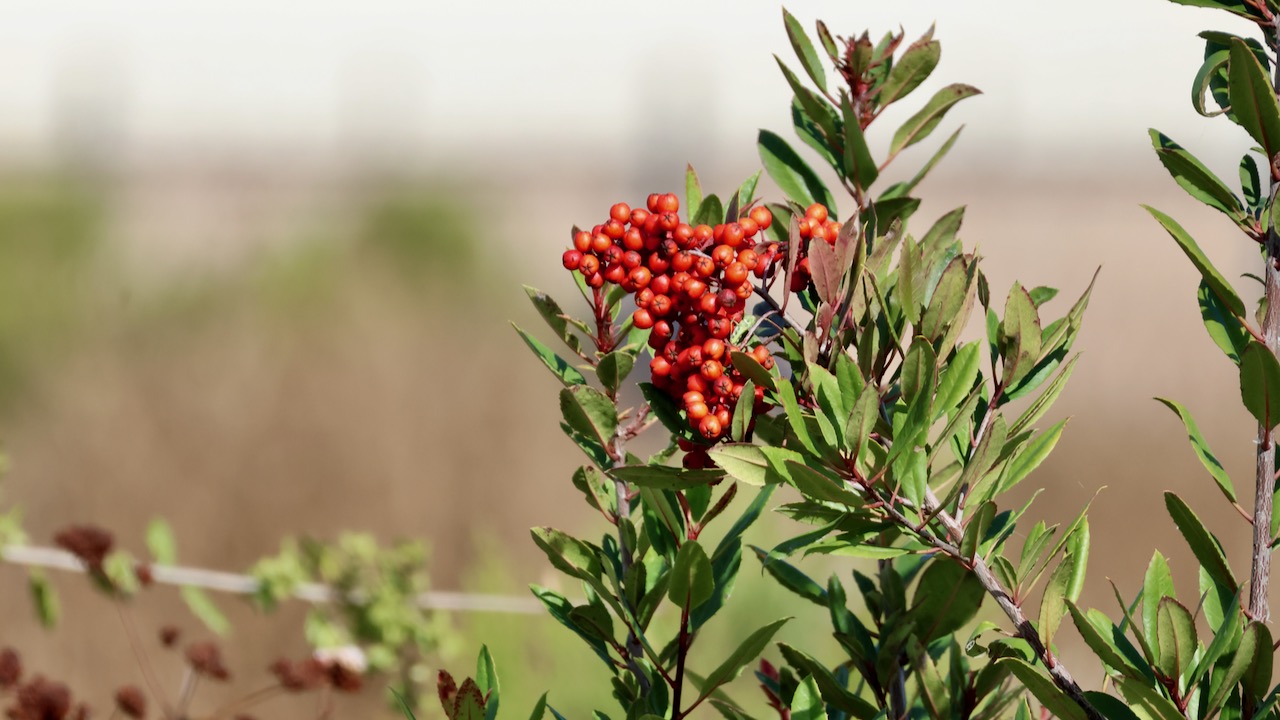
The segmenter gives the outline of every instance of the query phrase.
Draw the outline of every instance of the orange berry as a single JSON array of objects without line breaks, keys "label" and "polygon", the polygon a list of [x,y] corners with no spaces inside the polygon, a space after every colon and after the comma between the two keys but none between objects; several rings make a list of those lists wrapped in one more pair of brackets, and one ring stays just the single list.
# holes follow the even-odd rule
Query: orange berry
[{"label": "orange berry", "polygon": [[679,201],[676,195],[672,193],[667,193],[659,197],[658,203],[658,207],[661,212],[668,213],[676,213],[679,209]]},{"label": "orange berry", "polygon": [[757,206],[751,210],[749,217],[758,225],[761,230],[768,229],[772,222],[772,213],[766,206]]},{"label": "orange berry", "polygon": [[642,308],[636,310],[633,314],[632,318],[634,326],[642,330],[652,328],[655,322],[653,317],[648,310]]},{"label": "orange berry", "polygon": [[821,223],[826,221],[828,217],[828,209],[823,205],[819,203],[814,203],[807,208],[805,214],[807,218],[813,219]]},{"label": "orange berry", "polygon": [[610,218],[620,223],[625,223],[629,221],[632,211],[629,205],[620,202],[612,206],[610,210]]},{"label": "orange berry", "polygon": [[748,217],[740,220],[739,223],[746,238],[751,238],[759,231],[759,227],[755,220]]},{"label": "orange berry", "polygon": [[737,286],[743,284],[748,279],[749,271],[746,265],[741,262],[731,262],[726,267],[724,273],[724,279],[727,284],[731,286]]},{"label": "orange berry", "polygon": [[707,360],[701,364],[700,373],[706,380],[713,381],[722,376],[723,372],[723,366],[718,360]]},{"label": "orange berry", "polygon": [[719,360],[725,355],[725,344],[721,339],[711,338],[704,342],[703,347],[703,353],[705,357],[715,360]]},{"label": "orange berry", "polygon": [[709,414],[702,418],[698,426],[699,433],[707,440],[716,440],[721,434],[723,425],[717,416]]},{"label": "orange berry", "polygon": [[709,407],[703,402],[694,402],[686,404],[685,409],[688,419],[693,422],[697,422],[707,417],[710,412]]}]

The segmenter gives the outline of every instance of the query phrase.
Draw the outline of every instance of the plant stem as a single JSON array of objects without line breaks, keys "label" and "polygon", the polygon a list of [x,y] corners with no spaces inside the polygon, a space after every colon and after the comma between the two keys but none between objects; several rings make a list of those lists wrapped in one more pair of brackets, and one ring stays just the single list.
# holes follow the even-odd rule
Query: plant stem
[{"label": "plant stem", "polygon": [[[1273,497],[1275,489],[1275,448],[1270,428],[1260,424],[1258,428],[1258,439],[1252,545],[1252,561],[1248,615],[1255,621],[1268,622],[1270,617],[1268,594],[1270,570],[1270,533]],[[1267,229],[1265,248],[1265,291],[1266,309],[1261,329],[1265,345],[1274,355],[1280,347],[1280,237],[1277,233],[1273,217]],[[1270,197],[1274,203],[1280,183],[1275,170],[1275,158],[1270,158],[1271,172]],[[1280,64],[1277,64],[1273,90],[1280,95]],[[1271,28],[1273,33],[1280,30],[1280,23]]]},{"label": "plant stem", "polygon": [[680,720],[686,715],[680,710],[682,692],[685,660],[688,650],[688,638],[689,612],[687,607],[682,610],[681,622],[678,640],[678,645],[672,701],[673,720]]},{"label": "plant stem", "polygon": [[996,602],[1015,628],[1018,636],[1027,642],[1036,656],[1043,664],[1057,687],[1082,709],[1089,720],[1105,720],[1104,716],[1091,705],[1078,684],[1063,664],[1049,653],[1036,629],[1024,615],[1009,593],[994,576],[981,557],[965,558],[958,546],[963,536],[963,529],[951,515],[941,508],[939,500],[932,490],[926,490],[922,509],[926,515],[933,515],[946,529],[949,542],[926,531],[917,532],[914,524],[892,502],[885,502],[883,506],[898,524],[914,532],[928,543],[969,567],[984,589]]}]

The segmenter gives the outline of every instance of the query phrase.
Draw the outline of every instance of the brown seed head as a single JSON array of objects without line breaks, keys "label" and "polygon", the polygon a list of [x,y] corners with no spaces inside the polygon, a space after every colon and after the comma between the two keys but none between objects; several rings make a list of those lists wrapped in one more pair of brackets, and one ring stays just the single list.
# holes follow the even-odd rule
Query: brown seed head
[{"label": "brown seed head", "polygon": [[74,525],[65,528],[56,534],[54,540],[56,545],[76,556],[92,572],[99,573],[103,572],[103,562],[113,547],[114,539],[111,533],[99,527],[87,525]]},{"label": "brown seed head", "polygon": [[223,662],[219,648],[215,643],[207,641],[190,644],[186,651],[186,658],[192,669],[196,674],[205,676],[215,680],[228,680],[231,676]]},{"label": "brown seed head", "polygon": [[20,655],[13,649],[7,647],[0,651],[0,690],[10,689],[17,684],[21,677],[22,669]]},{"label": "brown seed head", "polygon": [[141,689],[134,685],[127,685],[119,688],[115,695],[115,703],[120,712],[129,717],[137,719],[145,718],[146,712],[146,698]]}]

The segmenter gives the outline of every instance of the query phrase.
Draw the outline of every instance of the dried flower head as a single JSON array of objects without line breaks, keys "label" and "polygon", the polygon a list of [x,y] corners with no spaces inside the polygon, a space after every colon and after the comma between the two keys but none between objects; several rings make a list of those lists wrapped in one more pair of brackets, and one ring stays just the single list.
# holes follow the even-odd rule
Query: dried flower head
[{"label": "dried flower head", "polygon": [[186,658],[193,671],[197,674],[217,680],[229,680],[230,674],[222,660],[220,649],[216,644],[210,641],[189,644],[186,651]]},{"label": "dried flower head", "polygon": [[0,651],[0,690],[11,689],[21,679],[22,666],[20,657],[14,649],[7,647]]},{"label": "dried flower head", "polygon": [[320,662],[312,658],[299,662],[295,662],[281,657],[270,666],[270,671],[276,678],[282,688],[288,691],[297,692],[319,688],[323,685],[326,679],[325,674],[325,669]]},{"label": "dried flower head", "polygon": [[159,639],[162,645],[166,648],[174,648],[182,635],[180,629],[172,625],[166,625],[161,628],[159,632]]},{"label": "dried flower head", "polygon": [[7,711],[8,719],[13,720],[66,720],[71,710],[71,694],[67,687],[63,684],[48,680],[42,676],[37,676],[28,682],[17,687],[13,705]]},{"label": "dried flower head", "polygon": [[115,695],[115,703],[120,712],[129,717],[137,719],[145,718],[146,712],[146,698],[141,689],[134,685],[128,685],[119,688]]},{"label": "dried flower head", "polygon": [[74,555],[91,571],[98,574],[103,573],[103,562],[114,546],[114,539],[111,533],[99,527],[87,525],[74,525],[63,529],[55,535],[54,540],[59,547]]}]

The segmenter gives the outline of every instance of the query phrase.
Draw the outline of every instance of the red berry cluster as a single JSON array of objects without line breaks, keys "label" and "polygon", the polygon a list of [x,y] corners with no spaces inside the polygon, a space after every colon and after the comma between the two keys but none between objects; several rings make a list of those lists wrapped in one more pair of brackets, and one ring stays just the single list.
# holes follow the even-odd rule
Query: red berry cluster
[{"label": "red berry cluster", "polygon": [[808,252],[809,243],[813,240],[821,239],[834,246],[841,228],[840,223],[829,216],[828,209],[820,203],[814,203],[807,208],[805,215],[798,223],[798,230],[801,241],[795,271],[789,275],[790,291],[795,292],[802,292],[812,280]]},{"label": "red berry cluster", "polygon": [[[743,350],[768,369],[774,362],[767,347],[760,345],[748,350],[728,345],[728,340],[745,314],[746,301],[753,293],[750,277],[764,278],[780,256],[780,245],[757,238],[774,220],[768,208],[757,206],[736,222],[693,226],[680,220],[678,198],[671,193],[650,195],[645,209],[615,203],[606,222],[574,235],[574,247],[563,254],[564,268],[581,273],[589,286],[599,288],[605,281],[619,285],[633,295],[637,308],[632,318],[636,328],[651,329],[649,344],[655,354],[650,366],[653,384],[681,402],[690,425],[709,444],[721,439],[728,432],[734,407],[743,389],[746,378],[731,365],[730,352]],[[755,388],[757,410],[763,410],[763,388]]]}]

